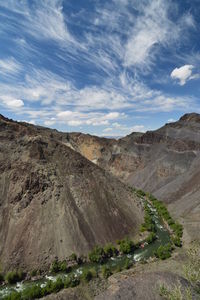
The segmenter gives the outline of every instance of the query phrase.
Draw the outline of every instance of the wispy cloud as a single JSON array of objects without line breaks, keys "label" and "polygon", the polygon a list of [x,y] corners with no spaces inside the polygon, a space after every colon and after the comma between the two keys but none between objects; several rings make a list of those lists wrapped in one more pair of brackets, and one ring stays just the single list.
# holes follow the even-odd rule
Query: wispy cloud
[{"label": "wispy cloud", "polygon": [[22,69],[22,65],[18,62],[12,56],[11,58],[1,59],[0,60],[0,76],[4,77],[3,78],[7,77],[11,75],[15,75],[19,73]]},{"label": "wispy cloud", "polygon": [[[150,85],[144,76],[153,74],[152,78],[161,82],[159,65],[156,70],[153,70],[161,56],[163,65],[166,61],[167,57],[162,55],[163,51],[176,52],[176,46],[186,42],[189,30],[196,30],[196,23],[191,13],[176,14],[177,6],[173,1],[155,0],[126,0],[94,1],[91,11],[82,4],[79,10],[70,10],[71,2],[59,0],[32,1],[26,0],[18,1],[9,0],[0,2],[0,16],[3,20],[0,25],[1,36],[8,42],[8,55],[0,60],[0,107],[23,114],[25,119],[34,121],[38,120],[46,126],[56,126],[61,123],[71,127],[90,126],[102,126],[108,133],[112,129],[127,132],[131,130],[145,130],[140,123],[132,126],[123,125],[123,120],[133,113],[149,113],[179,111],[185,111],[195,106],[196,97],[192,96],[178,96],[177,93],[169,92],[155,85]],[[196,76],[193,72],[193,65],[197,66],[192,61],[185,70],[175,69],[172,76],[182,84]],[[164,75],[167,80],[162,85],[170,83],[169,71]],[[182,66],[185,58],[179,56]],[[170,61],[174,63],[173,54]]]},{"label": "wispy cloud", "polygon": [[150,67],[152,63],[155,63],[155,57],[159,54],[160,48],[168,46],[173,44],[179,39],[183,32],[186,32],[188,27],[194,27],[194,21],[192,16],[188,14],[179,20],[175,22],[171,20],[169,14],[171,7],[171,1],[156,0],[158,1],[151,1],[141,2],[141,8],[135,25],[134,25],[129,38],[128,39],[125,49],[125,54],[124,65],[128,67],[132,66],[145,67]]},{"label": "wispy cloud", "polygon": [[18,2],[18,1],[9,0],[0,4],[1,6],[16,14],[16,18],[22,19],[16,24],[22,24],[25,32],[26,32],[38,39],[51,39],[57,41],[61,41],[65,43],[73,40],[73,38],[70,34],[64,19],[62,1],[60,0],[54,0],[34,1],[32,5],[31,2],[23,0]]}]

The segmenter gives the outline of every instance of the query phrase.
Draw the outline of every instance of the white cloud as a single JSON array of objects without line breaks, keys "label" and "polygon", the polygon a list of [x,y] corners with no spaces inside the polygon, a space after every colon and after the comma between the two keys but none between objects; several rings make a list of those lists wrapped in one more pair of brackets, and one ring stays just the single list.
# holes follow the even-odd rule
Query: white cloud
[{"label": "white cloud", "polygon": [[179,81],[179,83],[181,86],[185,85],[185,83],[189,80],[198,78],[200,76],[197,74],[192,74],[194,67],[193,65],[185,65],[179,68],[175,68],[171,73],[171,78]]},{"label": "white cloud", "polygon": [[125,113],[113,112],[107,113],[93,112],[85,113],[87,112],[82,112],[74,111],[76,112],[70,111],[60,111],[62,112],[58,112],[56,117],[56,121],[59,122],[66,124],[70,126],[90,125],[93,126],[100,126],[109,125],[109,122],[116,119],[120,119],[125,117]]},{"label": "white cloud", "polygon": [[22,100],[13,98],[8,96],[5,96],[1,97],[0,95],[1,102],[2,100],[3,105],[9,108],[14,110],[17,109],[22,108],[24,106],[24,102]]},{"label": "white cloud", "polygon": [[[0,98],[5,100],[5,95],[10,99],[23,99],[23,102],[27,104],[23,107],[21,100],[18,100],[15,104],[22,107],[21,112],[27,114],[31,119],[40,118],[44,121],[46,126],[50,126],[60,122],[65,122],[70,126],[90,125],[92,126],[109,125],[110,121],[127,117],[123,112],[128,109],[139,112],[166,112],[174,110],[186,110],[192,106],[194,101],[191,97],[183,96],[170,96],[154,89],[150,89],[147,85],[123,72],[118,80],[116,79],[111,82],[105,82],[103,86],[90,86],[80,89],[76,88],[72,82],[65,80],[61,77],[53,73],[46,70],[32,70],[26,75],[24,82],[14,82],[11,84],[0,82]],[[31,108],[37,102],[40,108],[37,112],[35,108]],[[6,100],[0,104],[7,107]],[[56,116],[56,120],[52,119]]]}]

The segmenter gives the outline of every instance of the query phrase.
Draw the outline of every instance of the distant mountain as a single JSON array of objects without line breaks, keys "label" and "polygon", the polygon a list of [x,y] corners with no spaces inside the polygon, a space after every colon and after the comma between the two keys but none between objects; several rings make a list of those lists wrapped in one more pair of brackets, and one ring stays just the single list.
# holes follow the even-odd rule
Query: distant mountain
[{"label": "distant mountain", "polygon": [[25,269],[39,268],[50,264],[57,257],[61,260],[72,253],[85,254],[96,244],[102,244],[119,239],[128,234],[134,236],[138,231],[139,226],[143,219],[143,214],[136,197],[131,194],[129,189],[115,177],[91,162],[73,149],[75,145],[69,142],[69,134],[64,133],[24,123],[17,123],[0,115],[0,252],[1,267],[5,269],[12,269],[19,266]]},{"label": "distant mountain", "polygon": [[173,215],[182,219],[185,224],[185,240],[196,239],[200,239],[199,231],[200,229],[200,115],[195,113],[183,115],[178,122],[169,123],[157,130],[144,133],[133,133],[119,140],[107,139],[76,133],[69,134],[68,139],[71,146],[93,162],[105,169],[119,178],[124,182],[153,193],[167,203]]}]

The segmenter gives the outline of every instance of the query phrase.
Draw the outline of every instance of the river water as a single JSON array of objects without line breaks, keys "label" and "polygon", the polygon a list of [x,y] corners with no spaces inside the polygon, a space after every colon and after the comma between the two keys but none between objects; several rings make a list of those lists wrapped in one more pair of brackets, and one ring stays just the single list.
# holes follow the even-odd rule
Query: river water
[{"label": "river water", "polygon": [[[150,257],[154,256],[154,252],[160,245],[164,245],[170,242],[170,236],[168,231],[163,225],[161,220],[158,215],[156,210],[149,203],[148,205],[151,210],[153,214],[153,219],[156,225],[156,233],[157,239],[153,243],[144,245],[144,248],[140,248],[135,250],[133,254],[123,255],[118,255],[120,256],[110,258],[105,264],[112,268],[117,267],[122,267],[127,259],[127,258],[132,262],[136,262],[141,260],[150,258]],[[21,291],[25,288],[30,287],[34,284],[38,284],[42,287],[45,286],[48,280],[57,281],[55,280],[59,277],[63,278],[68,276],[74,274],[75,277],[80,277],[84,269],[88,269],[92,267],[99,271],[102,265],[97,264],[87,263],[80,266],[73,268],[71,272],[67,274],[65,273],[60,273],[53,276],[46,276],[42,279],[33,282],[33,281],[21,283],[18,283],[14,285],[8,285],[0,288],[0,299],[9,294],[13,291]]]}]

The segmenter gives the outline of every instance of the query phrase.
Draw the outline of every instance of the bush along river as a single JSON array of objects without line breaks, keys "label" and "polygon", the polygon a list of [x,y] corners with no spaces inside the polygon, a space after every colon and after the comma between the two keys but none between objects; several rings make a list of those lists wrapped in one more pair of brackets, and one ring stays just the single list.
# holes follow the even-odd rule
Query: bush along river
[{"label": "bush along river", "polygon": [[[60,262],[56,260],[52,264],[48,275],[44,275],[38,279],[35,280],[16,282],[23,278],[23,274],[16,271],[7,274],[6,279],[10,284],[5,284],[0,287],[0,299],[10,300],[17,299],[37,299],[49,294],[57,292],[64,288],[73,287],[77,286],[82,282],[88,282],[94,278],[99,277],[107,278],[114,273],[119,272],[125,269],[129,269],[135,263],[139,261],[145,262],[152,257],[156,257],[160,259],[166,259],[170,257],[172,251],[177,247],[183,246],[181,241],[183,230],[182,226],[173,220],[164,204],[153,196],[140,190],[131,189],[139,198],[144,208],[144,222],[141,226],[140,230],[143,237],[139,242],[135,243],[129,238],[117,241],[116,245],[108,244],[104,247],[96,246],[88,255],[89,260],[85,262],[73,254],[71,258],[75,263],[71,268],[66,261]],[[37,271],[32,271],[32,277],[36,276]]]}]

